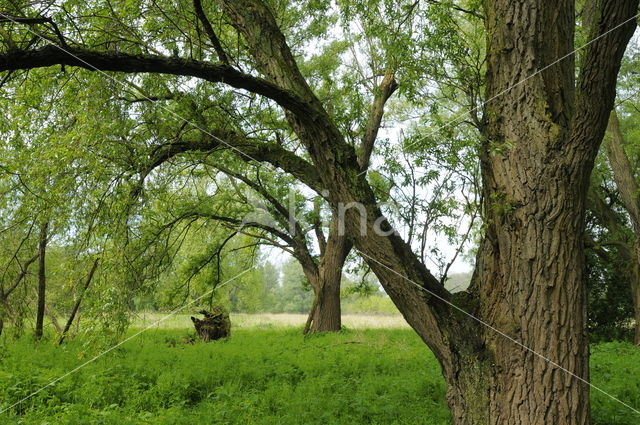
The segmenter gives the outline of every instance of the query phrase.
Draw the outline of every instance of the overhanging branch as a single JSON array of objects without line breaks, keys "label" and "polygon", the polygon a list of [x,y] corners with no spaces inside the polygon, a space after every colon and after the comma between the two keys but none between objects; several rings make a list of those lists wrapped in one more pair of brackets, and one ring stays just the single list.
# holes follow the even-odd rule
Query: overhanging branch
[{"label": "overhanging branch", "polygon": [[0,71],[21,70],[48,67],[56,65],[76,66],[92,71],[135,73],[150,73],[192,77],[216,83],[223,83],[236,88],[245,90],[272,99],[281,106],[297,115],[304,116],[308,119],[316,114],[313,109],[291,92],[280,87],[264,79],[243,73],[229,65],[223,64],[215,64],[196,60],[145,54],[131,54],[116,52],[103,52],[74,47],[61,47],[53,45],[49,45],[41,48],[30,50],[13,50],[0,53]]}]

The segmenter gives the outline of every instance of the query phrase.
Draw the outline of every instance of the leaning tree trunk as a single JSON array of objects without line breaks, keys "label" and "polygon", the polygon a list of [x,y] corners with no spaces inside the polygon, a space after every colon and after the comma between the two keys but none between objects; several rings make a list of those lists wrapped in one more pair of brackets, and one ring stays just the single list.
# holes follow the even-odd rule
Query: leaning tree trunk
[{"label": "leaning tree trunk", "polygon": [[[333,208],[357,207],[345,213],[345,230],[408,322],[429,346],[440,363],[449,387],[448,398],[455,425],[585,425],[589,423],[589,388],[582,380],[588,380],[588,346],[586,334],[586,291],[583,235],[585,201],[590,172],[613,105],[616,79],[624,50],[635,29],[638,0],[587,0],[582,22],[592,42],[582,50],[583,62],[576,85],[573,49],[576,21],[574,0],[484,0],[487,41],[487,83],[481,154],[485,208],[486,235],[480,248],[472,286],[460,296],[448,293],[383,217],[370,185],[354,166],[356,156],[300,73],[273,16],[261,0],[218,0],[235,27],[242,33],[260,70],[273,82],[299,96],[300,107],[290,108],[289,121],[304,144],[319,173]],[[484,321],[482,325],[451,307],[454,303]]]},{"label": "leaning tree trunk", "polygon": [[606,143],[608,161],[613,173],[615,184],[621,196],[622,202],[631,220],[635,241],[630,267],[631,275],[631,291],[635,315],[635,322],[634,343],[640,346],[640,186],[636,180],[635,173],[630,160],[625,150],[625,141],[615,109],[610,115],[608,128],[610,135]]}]

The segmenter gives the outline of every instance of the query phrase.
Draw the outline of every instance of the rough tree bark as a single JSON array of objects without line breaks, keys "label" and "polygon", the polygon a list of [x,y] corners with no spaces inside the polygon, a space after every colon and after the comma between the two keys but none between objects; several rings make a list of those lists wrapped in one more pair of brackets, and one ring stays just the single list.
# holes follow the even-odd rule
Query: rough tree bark
[{"label": "rough tree bark", "polygon": [[[481,158],[486,208],[487,231],[479,253],[472,288],[479,296],[478,314],[487,322],[563,367],[565,372],[484,328],[482,338],[488,360],[485,391],[490,401],[485,408],[486,423],[499,424],[517,423],[536,424],[548,423],[589,424],[589,388],[567,372],[588,381],[588,343],[586,335],[586,291],[583,252],[583,226],[588,180],[615,96],[615,80],[626,45],[635,28],[635,22],[630,22],[589,45],[575,90],[573,55],[544,70],[547,66],[573,50],[574,5],[572,1],[560,1],[552,6],[542,1],[531,2],[494,0],[485,3],[488,38],[488,80],[485,137]],[[592,40],[634,16],[637,10],[637,1],[592,2],[589,33]],[[469,410],[465,399],[477,397],[464,389],[452,393],[459,401],[452,404],[458,423],[464,423]],[[473,375],[463,361],[456,378],[446,376],[450,382],[459,379],[460,374]],[[543,70],[529,79],[532,70]]]},{"label": "rough tree bark", "polygon": [[326,242],[322,236],[319,236],[321,253],[320,262],[317,267],[302,267],[310,281],[314,292],[314,300],[303,333],[316,332],[333,332],[340,331],[342,327],[341,316],[341,283],[343,267],[352,245],[344,234],[340,234],[338,219],[335,212],[332,217]]},{"label": "rough tree bark", "polygon": [[609,128],[610,137],[605,144],[609,163],[613,172],[614,180],[620,194],[622,202],[631,220],[634,236],[633,248],[629,250],[631,254],[631,263],[629,268],[631,285],[631,292],[635,314],[635,322],[634,343],[640,346],[640,187],[637,182],[631,163],[624,149],[625,141],[616,112],[613,109],[609,121]]},{"label": "rough tree bark", "polygon": [[[382,236],[374,230],[391,230],[376,205],[370,189],[354,170],[355,157],[301,76],[271,13],[257,0],[220,1],[224,10],[248,44],[256,62],[268,80],[299,95],[316,113],[313,121],[300,114],[290,114],[289,120],[317,166],[335,208],[357,202],[367,210],[366,232],[360,232],[361,213],[346,213],[346,230],[406,319],[437,355],[449,386],[448,397],[455,424],[589,424],[589,388],[570,374],[588,380],[588,347],[585,331],[586,296],[582,247],[585,201],[588,179],[614,97],[617,71],[627,43],[636,27],[632,21],[587,46],[577,87],[574,81],[575,67],[572,55],[531,78],[531,73],[545,68],[574,49],[575,4],[567,0],[558,2],[494,0],[485,2],[488,51],[486,138],[481,157],[485,196],[487,232],[478,256],[478,266],[470,292],[472,303],[452,298],[419,261],[397,234]],[[638,1],[596,1],[588,5],[594,18],[587,21],[592,40],[634,16]],[[439,299],[453,300],[486,322],[567,369],[562,370],[485,327],[461,319]],[[438,297],[429,296],[407,283],[409,279]]]},{"label": "rough tree bark", "polygon": [[197,333],[204,342],[207,342],[229,337],[231,330],[231,324],[228,312],[223,308],[219,306],[214,306],[211,311],[203,310],[198,313],[205,316],[203,320],[192,317],[191,318]]},{"label": "rough tree bark", "polygon": [[39,264],[38,277],[37,306],[37,312],[35,330],[35,338],[38,340],[42,338],[43,334],[43,328],[45,312],[46,294],[46,251],[49,223],[45,222],[41,227],[39,238],[39,256],[38,260]]},{"label": "rough tree bark", "polygon": [[[591,43],[582,50],[583,61],[576,84],[573,51],[576,16],[573,1],[515,0],[486,0],[484,4],[487,38],[487,86],[483,144],[480,152],[486,209],[486,234],[480,248],[472,285],[463,293],[453,295],[435,278],[383,216],[360,165],[356,149],[347,142],[302,75],[270,9],[260,0],[217,0],[220,7],[243,38],[264,80],[247,76],[226,65],[210,65],[197,62],[117,53],[102,54],[75,48],[72,52],[96,67],[121,72],[154,72],[193,76],[242,88],[273,99],[286,110],[289,124],[305,147],[313,165],[313,183],[327,190],[326,197],[334,210],[358,204],[345,210],[343,228],[410,325],[434,352],[449,387],[447,396],[455,425],[541,425],[545,424],[584,425],[589,423],[589,387],[575,378],[588,379],[588,347],[585,331],[586,296],[582,242],[585,201],[589,175],[613,105],[616,79],[623,53],[636,27],[637,0],[586,0],[583,23]],[[34,52],[13,51],[0,55],[0,70],[32,68],[62,63],[90,68],[86,63],[47,47]],[[563,367],[559,368],[451,307],[457,306]],[[273,158],[260,157],[306,181],[305,168],[291,168]]]}]

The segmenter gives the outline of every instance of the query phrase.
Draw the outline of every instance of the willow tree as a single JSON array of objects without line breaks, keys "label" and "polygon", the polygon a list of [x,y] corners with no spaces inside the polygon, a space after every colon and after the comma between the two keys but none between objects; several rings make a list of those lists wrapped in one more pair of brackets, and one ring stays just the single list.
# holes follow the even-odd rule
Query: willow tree
[{"label": "willow tree", "polygon": [[[192,77],[241,89],[272,100],[286,112],[286,121],[304,147],[304,153],[276,151],[243,141],[217,140],[256,161],[268,161],[321,192],[334,210],[358,204],[344,213],[345,230],[402,314],[438,358],[448,387],[447,396],[455,424],[589,424],[589,387],[581,380],[588,380],[588,347],[585,329],[586,298],[583,250],[583,225],[589,176],[614,101],[616,78],[625,48],[634,31],[638,0],[586,0],[580,27],[589,38],[578,67],[575,60],[576,2],[486,0],[483,13],[473,12],[483,20],[486,31],[486,102],[481,124],[483,140],[479,149],[485,206],[485,230],[471,287],[462,294],[451,295],[385,219],[364,170],[375,139],[357,147],[349,141],[349,130],[339,126],[328,101],[317,96],[286,41],[297,42],[304,29],[288,27],[263,0],[215,1],[240,38],[228,49],[202,11],[195,10],[214,54],[197,60],[177,37],[162,48],[150,43],[163,30],[140,15],[130,20],[141,25],[135,33],[123,33],[107,42],[96,42],[94,34],[109,34],[123,24],[121,19],[65,24],[49,17],[35,16],[33,7],[17,10],[5,37],[5,49],[0,56],[0,70],[9,71],[61,65],[128,73],[159,73]],[[233,56],[243,54],[249,58],[241,70]],[[193,19],[180,20],[184,32],[197,22]],[[15,29],[22,24],[35,29],[29,33]],[[109,8],[97,10],[82,16],[98,16]],[[361,3],[340,1],[339,6]],[[366,3],[377,14],[376,4]],[[411,12],[411,3],[401,10]],[[461,313],[460,308],[480,320]]]},{"label": "willow tree", "polygon": [[[222,166],[220,157],[200,159],[205,166],[213,170],[214,194],[189,201],[185,195],[178,195],[182,202],[174,207],[162,206],[174,217],[162,228],[171,228],[182,222],[196,220],[217,222],[229,229],[230,234],[219,250],[236,235],[248,236],[253,239],[249,246],[271,246],[289,253],[300,265],[314,293],[314,298],[304,332],[333,332],[342,330],[341,313],[341,289],[342,271],[351,247],[344,233],[340,234],[337,217],[331,217],[326,227],[323,218],[318,197],[311,210],[299,208],[306,200],[302,194],[294,190],[296,183],[294,179],[277,176],[251,164],[240,164],[227,156],[226,163]],[[151,166],[167,161],[177,153],[175,143],[157,147]],[[183,141],[182,147],[193,156],[186,159],[187,163],[195,161],[194,151],[201,150],[210,156],[212,152],[206,138],[199,143]],[[172,150],[171,156],[165,150]]]}]

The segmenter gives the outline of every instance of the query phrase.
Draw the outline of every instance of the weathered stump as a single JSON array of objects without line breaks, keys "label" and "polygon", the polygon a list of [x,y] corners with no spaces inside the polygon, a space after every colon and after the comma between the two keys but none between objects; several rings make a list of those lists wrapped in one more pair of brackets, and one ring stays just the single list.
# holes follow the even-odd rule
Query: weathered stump
[{"label": "weathered stump", "polygon": [[206,317],[202,320],[192,317],[191,316],[196,331],[202,340],[205,342],[229,337],[231,326],[229,315],[222,307],[216,306],[210,311],[203,310],[198,313]]}]

